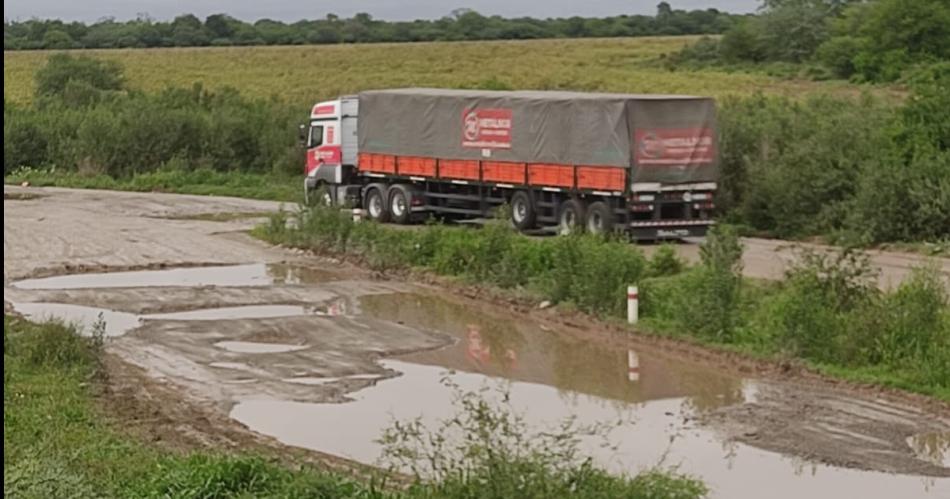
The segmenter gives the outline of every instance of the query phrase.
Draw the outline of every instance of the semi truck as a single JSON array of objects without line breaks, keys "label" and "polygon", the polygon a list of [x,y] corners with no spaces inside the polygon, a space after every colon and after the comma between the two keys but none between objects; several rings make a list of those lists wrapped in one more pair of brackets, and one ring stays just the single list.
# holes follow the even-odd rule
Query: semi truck
[{"label": "semi truck", "polygon": [[494,91],[409,88],[367,91],[313,105],[308,124],[300,127],[306,150],[304,190],[308,200],[362,209],[373,221],[410,224],[432,216],[459,219],[488,218],[500,205],[508,205],[513,225],[519,230],[554,229],[560,232],[585,231],[596,233],[623,231],[638,239],[669,239],[704,235],[713,222],[718,175],[716,108],[713,99],[693,96],[588,93],[557,91]]}]

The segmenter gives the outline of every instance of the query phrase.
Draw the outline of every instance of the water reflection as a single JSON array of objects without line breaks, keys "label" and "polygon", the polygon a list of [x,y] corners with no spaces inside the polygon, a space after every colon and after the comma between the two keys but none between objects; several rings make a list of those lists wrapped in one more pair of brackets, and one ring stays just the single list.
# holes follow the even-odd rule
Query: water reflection
[{"label": "water reflection", "polygon": [[484,314],[460,304],[429,295],[392,294],[362,297],[360,305],[363,313],[373,317],[452,335],[459,339],[455,345],[440,350],[416,353],[400,357],[405,361],[506,378],[513,380],[554,386],[570,397],[580,393],[627,403],[672,398],[686,397],[691,408],[704,410],[743,401],[743,384],[738,378],[692,364],[656,357],[632,350],[620,340],[612,346],[601,342],[548,331],[527,321],[518,322]]},{"label": "water reflection", "polygon": [[319,284],[333,280],[337,278],[330,270],[313,267],[282,263],[275,263],[266,265],[266,272],[274,284],[293,285]]},{"label": "water reflection", "polygon": [[935,433],[916,434],[908,439],[908,444],[920,458],[934,463],[941,466],[950,468],[950,433]]}]

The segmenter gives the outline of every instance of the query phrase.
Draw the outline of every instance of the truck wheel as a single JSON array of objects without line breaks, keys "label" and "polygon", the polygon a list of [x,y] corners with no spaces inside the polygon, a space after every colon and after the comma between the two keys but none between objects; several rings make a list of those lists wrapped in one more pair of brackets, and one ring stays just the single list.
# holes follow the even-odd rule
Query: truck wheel
[{"label": "truck wheel", "polygon": [[388,222],[390,217],[386,201],[383,195],[383,191],[381,186],[369,187],[364,196],[364,206],[368,214],[370,219],[382,223]]},{"label": "truck wheel", "polygon": [[395,185],[390,188],[389,203],[389,211],[392,221],[399,224],[408,224],[411,220],[411,192],[405,185]]},{"label": "truck wheel", "polygon": [[614,222],[614,218],[613,213],[609,206],[604,201],[598,201],[593,203],[587,208],[586,219],[586,229],[589,233],[596,234],[602,234],[610,232],[613,228]]},{"label": "truck wheel", "polygon": [[334,187],[324,182],[320,182],[311,192],[311,203],[314,203],[324,207],[331,207],[335,205],[333,191]]},{"label": "truck wheel", "polygon": [[526,231],[534,228],[536,224],[536,219],[537,213],[529,193],[525,191],[517,191],[511,199],[511,215],[513,225],[520,231]]},{"label": "truck wheel", "polygon": [[584,207],[583,202],[577,199],[570,199],[561,203],[558,213],[558,233],[564,235],[580,231],[583,227],[584,215]]}]

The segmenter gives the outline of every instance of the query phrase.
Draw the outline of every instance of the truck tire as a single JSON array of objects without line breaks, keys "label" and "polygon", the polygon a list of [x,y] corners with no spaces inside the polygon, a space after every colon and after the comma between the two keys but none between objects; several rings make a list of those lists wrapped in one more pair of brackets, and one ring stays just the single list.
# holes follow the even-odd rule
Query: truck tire
[{"label": "truck tire", "polygon": [[518,191],[511,197],[511,216],[514,227],[520,231],[532,230],[536,225],[537,212],[532,198],[528,192],[524,191]]},{"label": "truck tire", "polygon": [[411,208],[412,192],[406,185],[398,184],[389,188],[389,203],[388,207],[391,221],[400,224],[409,224],[411,220]]},{"label": "truck tire", "polygon": [[613,230],[614,220],[614,215],[608,204],[602,201],[598,201],[589,205],[586,211],[586,217],[585,224],[587,232],[594,234],[601,234],[608,233]]},{"label": "truck tire", "polygon": [[363,205],[370,219],[382,223],[389,222],[390,215],[384,193],[384,186],[380,185],[372,185],[365,191]]},{"label": "truck tire", "polygon": [[305,201],[308,206],[314,206],[333,207],[335,204],[333,186],[321,181],[316,186],[305,193]]},{"label": "truck tire", "polygon": [[559,234],[565,235],[581,231],[584,226],[585,214],[584,205],[582,201],[578,199],[570,199],[563,202],[560,206],[558,212],[558,225],[557,229]]}]

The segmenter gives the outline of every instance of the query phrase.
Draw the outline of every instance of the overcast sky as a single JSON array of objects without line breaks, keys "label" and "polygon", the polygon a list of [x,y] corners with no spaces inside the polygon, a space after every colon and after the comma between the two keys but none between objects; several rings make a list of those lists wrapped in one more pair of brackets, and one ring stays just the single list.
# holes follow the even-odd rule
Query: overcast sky
[{"label": "overcast sky", "polygon": [[[146,13],[155,19],[168,20],[182,13],[192,13],[202,18],[213,13],[227,13],[244,20],[267,18],[289,21],[321,18],[330,12],[347,18],[358,12],[368,12],[375,18],[390,20],[408,20],[422,18],[439,18],[460,7],[471,8],[486,15],[545,17],[567,17],[577,15],[588,17],[598,17],[622,14],[654,14],[658,0],[400,0],[167,0],[5,0],[4,5],[4,18],[10,20],[25,20],[32,17],[70,20],[91,21],[110,16],[120,20],[134,18],[140,13]],[[666,0],[676,9],[714,8],[735,13],[751,12],[760,4],[760,0]]]}]

